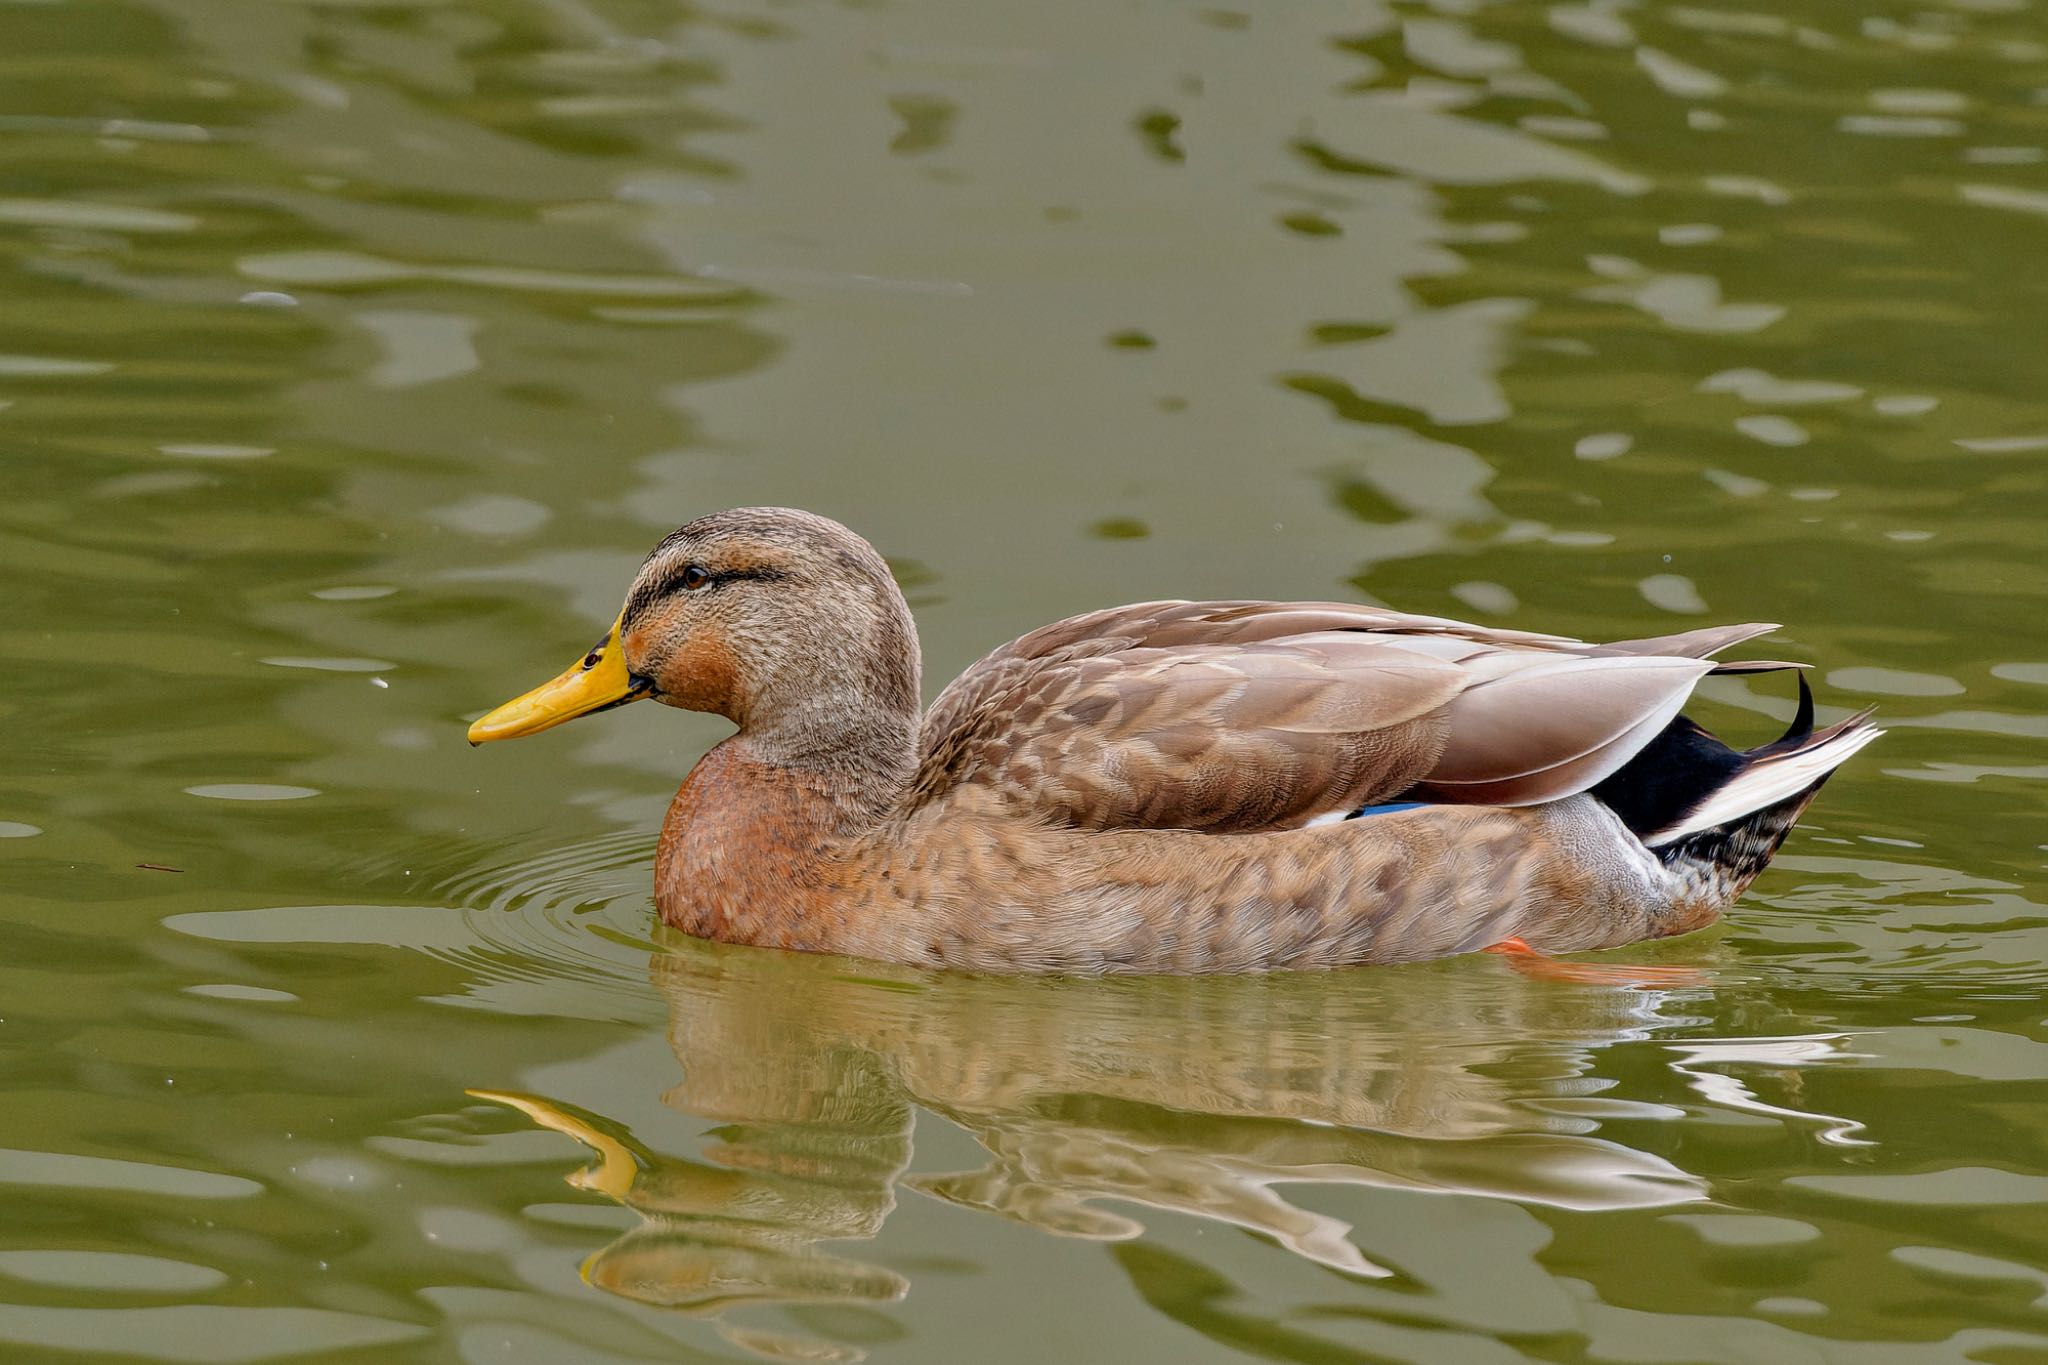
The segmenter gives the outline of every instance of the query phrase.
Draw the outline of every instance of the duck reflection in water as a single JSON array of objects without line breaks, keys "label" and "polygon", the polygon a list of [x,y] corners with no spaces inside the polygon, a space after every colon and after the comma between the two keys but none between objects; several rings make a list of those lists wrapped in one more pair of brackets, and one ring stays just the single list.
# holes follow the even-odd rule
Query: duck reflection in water
[{"label": "duck reflection in water", "polygon": [[[1141,1237],[1148,1208],[1238,1226],[1323,1267],[1367,1278],[1391,1275],[1344,1220],[1289,1201],[1282,1187],[1303,1181],[1474,1195],[1578,1209],[1640,1208],[1702,1199],[1706,1185],[1663,1159],[1592,1134],[1598,1123],[1573,1109],[1594,1049],[1659,1023],[1658,995],[1625,989],[1574,990],[1523,982],[1490,959],[1335,975],[1058,980],[962,976],[718,945],[671,935],[650,968],[669,1010],[668,1038],[684,1074],[662,1097],[667,1106],[714,1123],[698,1160],[653,1151],[606,1121],[535,1096],[478,1091],[592,1147],[599,1159],[568,1180],[632,1209],[643,1221],[588,1258],[589,1283],[635,1300],[710,1316],[729,1340],[769,1356],[856,1360],[858,1345],[805,1340],[743,1326],[729,1315],[760,1306],[884,1304],[911,1291],[902,1272],[818,1246],[876,1238],[903,1188],[1063,1236],[1113,1241]],[[915,1111],[956,1123],[986,1149],[987,1163],[970,1172],[912,1172]]]}]

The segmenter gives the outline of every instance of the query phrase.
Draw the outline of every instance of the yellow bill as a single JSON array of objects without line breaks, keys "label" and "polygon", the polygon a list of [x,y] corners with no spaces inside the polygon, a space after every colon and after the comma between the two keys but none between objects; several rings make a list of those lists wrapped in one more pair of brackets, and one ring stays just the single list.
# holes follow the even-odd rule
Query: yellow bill
[{"label": "yellow bill", "polygon": [[652,686],[632,676],[624,660],[620,634],[623,615],[603,642],[557,678],[492,710],[469,727],[467,738],[472,745],[535,734],[586,714],[640,699],[650,694]]}]

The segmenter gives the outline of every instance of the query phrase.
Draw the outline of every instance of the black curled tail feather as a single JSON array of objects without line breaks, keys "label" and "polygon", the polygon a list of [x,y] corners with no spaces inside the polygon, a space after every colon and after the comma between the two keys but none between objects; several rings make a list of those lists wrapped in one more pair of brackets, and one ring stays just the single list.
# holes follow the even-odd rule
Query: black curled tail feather
[{"label": "black curled tail feather", "polygon": [[1736,898],[1775,855],[1789,831],[1835,768],[1881,733],[1870,724],[1868,711],[1817,729],[1813,693],[1801,675],[1797,709],[1788,730],[1778,739],[1744,752],[1732,749],[1684,716],[1678,717],[1622,769],[1592,789],[1663,862],[1717,908]]},{"label": "black curled tail feather", "polygon": [[[1833,771],[1829,770],[1796,794],[1733,822],[1684,836],[1657,849],[1667,867],[1683,863],[1707,864],[1733,885],[1726,898],[1733,901],[1768,864]],[[1743,753],[1744,760],[1755,761],[1771,755],[1796,752],[1811,739],[1815,729],[1815,702],[1803,672],[1798,674],[1798,700],[1794,717],[1782,737]]]},{"label": "black curled tail feather", "polygon": [[1809,740],[1815,729],[1815,705],[1812,691],[1802,671],[1797,676],[1799,692],[1795,715],[1787,730],[1779,739],[1749,751],[1747,756],[1754,758],[1796,750]]},{"label": "black curled tail feather", "polygon": [[1734,750],[1686,716],[1677,717],[1621,769],[1593,788],[1591,793],[1610,807],[1637,836],[1647,839],[1676,825],[1716,791],[1727,785],[1749,765],[1773,755],[1797,751],[1813,734],[1815,717],[1813,696],[1802,672],[1799,677],[1799,702],[1792,724],[1780,738],[1748,751]]},{"label": "black curled tail feather", "polygon": [[[1790,831],[1838,766],[1884,732],[1871,725],[1868,709],[1830,726],[1814,729],[1811,697],[1802,681],[1800,712],[1784,738],[1745,753],[1743,769],[1723,788],[1701,802],[1702,815],[1693,816],[1674,836],[1660,842],[1653,834],[1649,842],[1663,864],[1686,881],[1692,894],[1719,909],[1740,896],[1775,856]],[[1759,797],[1764,802],[1744,812],[1740,807]],[[1737,811],[1726,819],[1713,820],[1719,811]]]}]

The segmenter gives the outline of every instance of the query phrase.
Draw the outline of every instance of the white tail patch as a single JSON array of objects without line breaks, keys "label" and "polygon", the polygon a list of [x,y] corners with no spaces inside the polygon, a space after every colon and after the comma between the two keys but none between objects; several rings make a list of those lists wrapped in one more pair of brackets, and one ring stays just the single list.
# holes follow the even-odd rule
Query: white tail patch
[{"label": "white tail patch", "polygon": [[1799,794],[1886,732],[1859,718],[1804,748],[1758,760],[1708,796],[1676,823],[1644,836],[1643,843],[1651,848],[1665,845],[1686,836],[1735,821]]}]

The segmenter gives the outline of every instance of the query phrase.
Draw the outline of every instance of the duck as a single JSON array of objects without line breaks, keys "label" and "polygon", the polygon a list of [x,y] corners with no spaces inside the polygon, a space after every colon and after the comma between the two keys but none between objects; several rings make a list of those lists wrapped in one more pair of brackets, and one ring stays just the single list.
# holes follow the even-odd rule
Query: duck
[{"label": "duck", "polygon": [[1715,657],[1778,626],[1751,622],[1606,644],[1343,602],[1153,601],[1093,611],[1044,626],[986,654],[923,707],[916,623],[881,553],[842,523],[799,509],[753,506],[692,519],[653,547],[606,636],[563,673],[470,724],[471,745],[522,737],[643,699],[723,717],[737,727],[689,770],[664,817],[654,860],[654,905],[664,924],[694,938],[978,973],[1189,975],[1399,964],[1488,949],[1555,956],[1687,933],[1711,925],[1752,884],[1832,772],[1881,734],[1867,710],[1821,727],[1803,674],[1791,729],[1757,748],[1732,749],[1681,712],[1706,675],[1799,669],[1789,662]]}]

